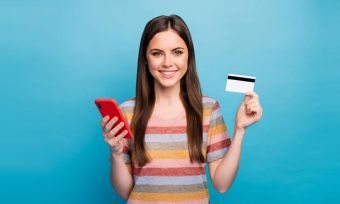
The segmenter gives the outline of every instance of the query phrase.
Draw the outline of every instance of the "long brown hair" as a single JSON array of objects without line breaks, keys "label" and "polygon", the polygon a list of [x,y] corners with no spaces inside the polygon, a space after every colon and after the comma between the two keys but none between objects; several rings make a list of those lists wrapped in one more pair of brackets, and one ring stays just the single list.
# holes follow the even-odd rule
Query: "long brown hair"
[{"label": "long brown hair", "polygon": [[151,20],[146,24],[140,43],[138,59],[136,90],[136,104],[135,102],[134,112],[131,123],[131,128],[134,133],[134,149],[133,153],[139,166],[144,166],[151,159],[146,155],[145,138],[145,133],[148,122],[152,114],[155,102],[154,80],[148,69],[146,54],[148,44],[155,34],[170,29],[174,30],[185,42],[188,48],[188,67],[186,72],[180,82],[180,98],[186,111],[187,124],[188,146],[189,154],[191,162],[195,161],[200,162],[205,162],[205,158],[202,153],[203,133],[203,115],[202,94],[199,81],[196,70],[195,56],[193,42],[188,28],[182,18],[176,15],[172,15],[170,16],[159,16]]}]

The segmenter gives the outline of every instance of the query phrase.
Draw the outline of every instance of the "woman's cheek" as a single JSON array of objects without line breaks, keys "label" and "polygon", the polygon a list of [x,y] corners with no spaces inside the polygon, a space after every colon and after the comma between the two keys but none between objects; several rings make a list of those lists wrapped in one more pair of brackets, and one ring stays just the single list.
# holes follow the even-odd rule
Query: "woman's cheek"
[{"label": "woman's cheek", "polygon": [[187,55],[183,55],[183,56],[177,58],[176,60],[176,64],[182,69],[186,68],[188,63],[188,57]]},{"label": "woman's cheek", "polygon": [[155,59],[153,60],[148,63],[150,68],[154,70],[158,70],[161,65],[161,60],[159,59]]},{"label": "woman's cheek", "polygon": [[182,70],[187,68],[187,61],[183,60],[178,60],[176,63],[177,67]]},{"label": "woman's cheek", "polygon": [[150,71],[152,76],[155,77],[157,77],[158,73],[158,70],[160,66],[158,63],[152,62],[154,63],[149,64],[151,63],[147,64],[149,65],[149,71]]}]

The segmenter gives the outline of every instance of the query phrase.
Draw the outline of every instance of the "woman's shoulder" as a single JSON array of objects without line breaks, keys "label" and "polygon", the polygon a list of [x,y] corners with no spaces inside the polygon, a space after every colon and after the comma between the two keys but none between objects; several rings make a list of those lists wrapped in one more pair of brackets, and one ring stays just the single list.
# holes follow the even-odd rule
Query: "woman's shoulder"
[{"label": "woman's shoulder", "polygon": [[213,108],[217,103],[218,105],[218,101],[217,100],[206,95],[203,95],[202,97],[203,107],[206,108]]},{"label": "woman's shoulder", "polygon": [[135,105],[135,97],[131,98],[130,98],[120,104],[119,106],[122,110],[124,112],[131,110],[133,110]]},{"label": "woman's shoulder", "polygon": [[217,110],[219,109],[219,104],[217,100],[208,96],[204,95],[203,94],[202,100],[203,98],[203,113],[204,117],[211,118],[213,113]]}]

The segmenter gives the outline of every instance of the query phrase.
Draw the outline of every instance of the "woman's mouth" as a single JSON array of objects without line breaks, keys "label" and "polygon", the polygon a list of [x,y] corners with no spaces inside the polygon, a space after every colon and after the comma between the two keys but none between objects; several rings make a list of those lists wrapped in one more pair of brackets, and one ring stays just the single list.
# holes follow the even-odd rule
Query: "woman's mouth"
[{"label": "woman's mouth", "polygon": [[171,78],[176,75],[177,70],[173,70],[169,71],[171,70],[168,70],[164,71],[159,71],[161,74],[163,78]]}]

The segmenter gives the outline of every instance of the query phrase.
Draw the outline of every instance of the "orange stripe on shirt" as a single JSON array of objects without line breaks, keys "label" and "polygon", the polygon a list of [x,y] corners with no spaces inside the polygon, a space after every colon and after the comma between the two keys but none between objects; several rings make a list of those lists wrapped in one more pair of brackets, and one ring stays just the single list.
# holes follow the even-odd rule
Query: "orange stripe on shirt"
[{"label": "orange stripe on shirt", "polygon": [[148,201],[185,201],[189,200],[202,199],[207,197],[209,195],[208,194],[207,190],[203,191],[190,193],[175,193],[177,194],[169,193],[155,193],[135,192],[131,192],[129,199],[135,200]]},{"label": "orange stripe on shirt", "polygon": [[133,168],[133,173],[134,175],[143,176],[188,176],[201,175],[205,175],[205,171],[204,167],[187,167],[183,168]]},{"label": "orange stripe on shirt", "polygon": [[[176,126],[162,127],[158,127],[152,126],[154,127],[147,127],[146,132],[146,134],[183,134],[187,133],[187,131],[186,126]],[[208,131],[209,127],[208,125],[204,125],[203,127],[203,131],[206,132]]]}]

